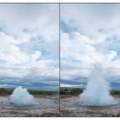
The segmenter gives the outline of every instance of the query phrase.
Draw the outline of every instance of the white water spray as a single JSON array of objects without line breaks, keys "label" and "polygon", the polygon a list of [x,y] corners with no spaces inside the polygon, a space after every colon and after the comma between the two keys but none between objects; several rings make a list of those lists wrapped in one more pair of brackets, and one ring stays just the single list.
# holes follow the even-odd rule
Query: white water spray
[{"label": "white water spray", "polygon": [[12,95],[10,97],[10,103],[14,103],[14,104],[22,106],[23,105],[29,105],[36,104],[36,100],[35,102],[34,99],[32,95],[31,96],[25,87],[24,89],[20,86],[18,87],[14,90]]},{"label": "white water spray", "polygon": [[117,102],[110,94],[110,89],[109,84],[104,78],[104,71],[101,64],[98,63],[94,65],[94,68],[91,73],[89,77],[89,83],[88,81],[87,87],[84,92],[80,95],[80,101],[82,104],[89,105],[98,105],[96,106],[104,105],[117,104]]}]

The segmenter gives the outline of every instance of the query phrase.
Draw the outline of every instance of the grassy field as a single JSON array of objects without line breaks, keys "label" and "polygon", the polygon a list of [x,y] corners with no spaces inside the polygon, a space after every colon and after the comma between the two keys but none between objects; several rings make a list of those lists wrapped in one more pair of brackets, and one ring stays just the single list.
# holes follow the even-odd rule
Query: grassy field
[{"label": "grassy field", "polygon": [[111,95],[120,95],[120,91],[118,90],[112,90],[111,93]]},{"label": "grassy field", "polygon": [[[53,95],[58,94],[58,91],[47,91],[33,90],[28,90],[29,93],[33,95]],[[11,95],[14,89],[8,89],[0,88],[0,94],[2,94]]]},{"label": "grassy field", "polygon": [[[65,88],[66,89],[61,89],[60,91],[60,95],[78,95],[82,93],[83,91],[84,90],[79,88],[75,88],[69,89],[69,90]],[[57,91],[48,91],[34,90],[28,90],[29,93],[33,95],[52,95],[59,94],[59,92]],[[8,89],[0,88],[0,94],[2,94],[11,95],[14,89]],[[118,90],[112,90],[111,93],[111,95],[120,95],[120,91]]]},{"label": "grassy field", "polygon": [[78,95],[82,93],[83,91],[83,89],[78,88],[74,88],[70,90],[66,89],[61,89],[60,91],[60,95]]},{"label": "grassy field", "polygon": [[[83,91],[83,89],[78,88],[74,88],[72,89],[61,89],[60,91],[60,95],[78,95],[82,93]],[[111,95],[120,95],[120,91],[118,90],[112,90],[111,93]]]}]

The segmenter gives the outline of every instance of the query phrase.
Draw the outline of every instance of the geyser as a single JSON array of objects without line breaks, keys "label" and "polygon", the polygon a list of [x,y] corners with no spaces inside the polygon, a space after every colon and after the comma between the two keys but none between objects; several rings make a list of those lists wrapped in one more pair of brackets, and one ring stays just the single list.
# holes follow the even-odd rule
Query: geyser
[{"label": "geyser", "polygon": [[36,104],[36,102],[33,97],[34,96],[30,95],[26,88],[23,88],[20,86],[18,87],[14,90],[12,95],[10,97],[10,103],[14,103],[16,105],[21,105],[19,106],[25,105],[29,105]]},{"label": "geyser", "polygon": [[104,69],[103,69],[101,64],[100,63],[96,63],[94,66],[94,68],[91,73],[89,77],[89,81],[85,90],[84,91],[80,96],[80,103],[83,105],[90,105],[99,106],[106,105],[117,104],[117,102],[110,94],[110,88],[109,84],[104,78]]}]

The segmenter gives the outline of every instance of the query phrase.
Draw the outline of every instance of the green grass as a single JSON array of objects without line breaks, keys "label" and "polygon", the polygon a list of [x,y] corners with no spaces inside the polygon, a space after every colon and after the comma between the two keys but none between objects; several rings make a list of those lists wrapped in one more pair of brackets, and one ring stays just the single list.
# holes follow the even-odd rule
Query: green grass
[{"label": "green grass", "polygon": [[120,95],[120,91],[116,90],[112,90],[111,93],[111,95]]},{"label": "green grass", "polygon": [[36,95],[53,95],[59,93],[56,91],[33,91],[28,93],[31,93],[29,94]]},{"label": "green grass", "polygon": [[[78,95],[82,93],[83,91],[83,89],[77,88],[73,88],[75,89],[67,90],[69,89],[64,89],[60,90],[60,95]],[[56,91],[43,91],[31,90],[33,91],[29,90],[28,91],[29,93],[33,95],[54,95],[59,93]],[[13,91],[14,90],[7,90],[3,88],[0,88],[0,94],[2,94],[11,95]],[[120,95],[120,91],[118,90],[112,90],[111,93],[111,95]]]},{"label": "green grass", "polygon": [[12,91],[9,91],[3,88],[0,88],[0,94],[5,94],[9,95],[12,94]]},{"label": "green grass", "polygon": [[[33,91],[29,90],[28,91],[29,93],[33,95],[54,95],[59,93],[56,91],[43,91],[31,90]],[[3,88],[0,88],[0,94],[2,94],[11,95],[13,91],[14,90],[7,90]]]},{"label": "green grass", "polygon": [[[73,88],[75,89],[67,90],[69,89],[64,89],[60,90],[60,95],[78,95],[82,93],[83,91],[83,89],[77,88]],[[111,95],[120,95],[120,91],[118,90],[112,90],[111,93]]]},{"label": "green grass", "polygon": [[66,89],[60,90],[60,95],[78,95],[82,93],[83,91],[83,90],[79,88],[75,88],[70,90]]}]

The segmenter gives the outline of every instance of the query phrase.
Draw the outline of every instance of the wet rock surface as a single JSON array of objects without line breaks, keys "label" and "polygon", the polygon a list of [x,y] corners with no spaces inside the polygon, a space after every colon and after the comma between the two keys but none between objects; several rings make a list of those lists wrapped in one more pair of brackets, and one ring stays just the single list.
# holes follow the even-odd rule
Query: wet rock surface
[{"label": "wet rock surface", "polygon": [[[0,117],[55,117],[59,116],[59,103],[59,99],[49,96],[49,98],[47,95],[47,97],[44,95],[34,95],[35,100],[40,101],[38,102],[42,101],[49,102],[53,103],[58,104],[57,108],[56,106],[54,107],[48,107],[36,109],[22,110],[15,108],[8,108],[4,107],[0,108]],[[0,95],[0,100],[9,100],[9,95]]]},{"label": "wet rock surface", "polygon": [[[74,101],[75,101],[79,100],[79,96],[71,95],[61,95],[60,98],[60,116],[63,117],[119,117],[120,115],[120,107],[116,108],[104,109],[93,109],[83,108],[73,107],[75,106],[69,107],[68,104],[70,103]],[[119,100],[120,102],[120,95],[114,95],[113,97],[117,100]]]}]

